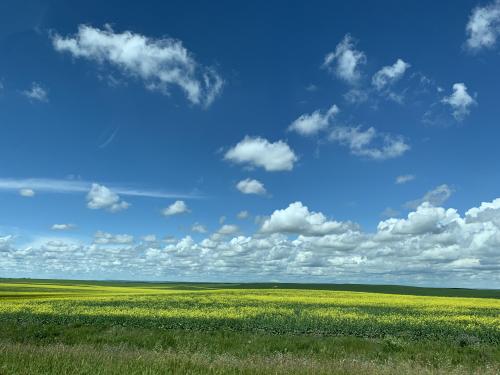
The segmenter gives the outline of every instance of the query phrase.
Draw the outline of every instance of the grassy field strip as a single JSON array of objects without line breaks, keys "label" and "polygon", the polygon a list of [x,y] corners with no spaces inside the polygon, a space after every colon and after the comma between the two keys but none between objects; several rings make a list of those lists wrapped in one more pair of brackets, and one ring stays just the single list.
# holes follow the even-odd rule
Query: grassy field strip
[{"label": "grassy field strip", "polygon": [[439,368],[431,368],[409,361],[394,363],[383,363],[374,360],[354,358],[345,358],[341,360],[318,360],[311,357],[280,353],[265,356],[259,355],[250,355],[244,358],[232,355],[211,355],[204,353],[181,352],[168,350],[145,350],[120,347],[107,347],[96,349],[87,345],[68,346],[59,344],[45,346],[10,344],[0,344],[0,372],[10,373],[39,374],[37,373],[54,374],[163,374],[169,373],[182,374],[284,374],[288,375],[301,374],[333,375],[340,374],[372,375],[377,374],[399,375],[404,374],[458,374],[497,375],[497,369],[490,367],[484,367],[476,371],[466,367],[454,366]]},{"label": "grassy field strip", "polygon": [[[9,280],[0,283],[0,374],[20,373],[41,374],[55,373],[70,374],[158,373],[161,368],[169,369],[164,373],[231,374],[289,374],[310,373],[367,374],[435,373],[480,374],[500,373],[500,299],[491,297],[494,293],[488,293],[489,298],[473,298],[469,290],[466,297],[446,297],[446,290],[437,290],[437,296],[416,295],[415,289],[400,287],[400,294],[376,292],[384,289],[370,286],[365,293],[356,285],[356,291],[334,290],[334,286],[317,290],[288,287],[284,289],[236,286],[221,288],[219,284],[169,284],[141,284],[94,282],[19,282]],[[23,358],[29,366],[29,372],[21,371],[17,363]]]}]

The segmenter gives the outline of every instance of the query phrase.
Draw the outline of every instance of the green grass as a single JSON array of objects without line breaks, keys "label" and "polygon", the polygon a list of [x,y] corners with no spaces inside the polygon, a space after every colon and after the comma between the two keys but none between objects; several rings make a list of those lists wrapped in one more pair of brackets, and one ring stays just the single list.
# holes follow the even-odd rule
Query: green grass
[{"label": "green grass", "polygon": [[500,374],[500,292],[492,290],[437,289],[390,286],[273,284],[156,283],[135,283],[0,279],[0,374],[155,374],[159,373],[220,374],[300,374],[320,373],[346,374],[457,373]]}]

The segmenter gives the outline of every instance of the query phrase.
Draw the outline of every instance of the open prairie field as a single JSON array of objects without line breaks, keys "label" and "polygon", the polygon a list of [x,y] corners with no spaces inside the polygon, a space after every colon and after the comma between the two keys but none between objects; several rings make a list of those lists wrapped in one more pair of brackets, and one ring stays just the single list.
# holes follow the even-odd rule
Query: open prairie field
[{"label": "open prairie field", "polygon": [[154,374],[158,373],[221,374],[354,374],[451,373],[500,374],[500,292],[484,290],[434,289],[389,286],[278,284],[209,284],[92,282],[39,280],[0,280],[0,374]]}]

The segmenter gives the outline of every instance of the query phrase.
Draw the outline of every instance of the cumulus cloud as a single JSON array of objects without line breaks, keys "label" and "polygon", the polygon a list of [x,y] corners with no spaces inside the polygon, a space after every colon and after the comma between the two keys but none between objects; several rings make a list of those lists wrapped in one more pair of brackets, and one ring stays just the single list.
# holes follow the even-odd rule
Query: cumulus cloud
[{"label": "cumulus cloud", "polygon": [[436,207],[428,202],[424,202],[413,212],[409,212],[407,219],[389,219],[379,223],[378,228],[380,232],[390,232],[393,234],[408,234],[419,235],[428,233],[432,233],[436,234],[441,232],[452,222],[457,220],[459,216],[456,210],[452,209],[445,209],[441,207]]},{"label": "cumulus cloud", "polygon": [[[398,136],[387,134],[379,134],[373,126],[363,131],[360,126],[354,127],[340,126],[334,128],[329,135],[329,140],[339,143],[348,147],[353,155],[364,157],[375,160],[384,160],[399,157],[411,148],[405,141],[402,136]],[[379,146],[373,145],[377,141],[381,142]]]},{"label": "cumulus cloud", "polygon": [[97,231],[94,236],[94,243],[97,244],[121,245],[126,244],[132,244],[134,241],[134,237],[128,234],[113,234],[101,231]]},{"label": "cumulus cloud", "polygon": [[229,225],[217,231],[223,233],[196,241],[189,236],[179,239],[171,239],[167,242],[135,243],[130,235],[115,235],[102,232],[89,244],[61,239],[41,240],[29,246],[19,246],[15,235],[0,234],[0,268],[6,277],[72,277],[135,279],[180,279],[230,281],[278,279],[282,280],[365,283],[408,283],[441,286],[485,287],[500,288],[500,198],[468,209],[463,216],[456,210],[423,203],[404,218],[390,218],[379,222],[375,232],[362,232],[358,225],[342,223],[335,225],[321,213],[310,212],[301,202],[292,203],[287,209],[274,211],[264,222],[276,229],[266,233],[260,230],[255,235],[245,236]]},{"label": "cumulus cloud", "polygon": [[101,29],[86,25],[80,25],[76,34],[67,38],[55,33],[52,37],[53,46],[57,51],[70,53],[74,58],[82,58],[94,61],[100,64],[108,64],[128,76],[142,80],[146,88],[159,91],[168,94],[172,86],[177,86],[183,91],[191,103],[208,107],[220,93],[223,85],[223,81],[213,68],[204,67],[197,63],[192,55],[183,45],[181,41],[170,38],[155,39],[130,31],[116,32],[108,25]]},{"label": "cumulus cloud", "polygon": [[244,194],[250,194],[263,195],[267,192],[262,182],[258,181],[259,180],[253,179],[247,178],[247,179],[239,181],[236,186],[239,191]]},{"label": "cumulus cloud", "polygon": [[400,213],[398,210],[394,209],[391,207],[386,207],[380,216],[384,218],[397,217],[401,214]]},{"label": "cumulus cloud", "polygon": [[47,102],[48,102],[48,93],[46,89],[42,87],[39,83],[35,82],[33,82],[31,88],[22,92],[22,94],[32,101]]},{"label": "cumulus cloud", "polygon": [[412,201],[406,202],[404,206],[407,208],[413,209],[424,203],[428,203],[434,206],[439,206],[443,204],[450,198],[453,193],[453,189],[446,184],[442,184],[433,189],[429,191],[421,198]]},{"label": "cumulus cloud", "polygon": [[130,204],[120,199],[119,195],[114,192],[105,186],[93,183],[87,195],[87,207],[91,209],[104,209],[113,213],[125,210],[130,206]]},{"label": "cumulus cloud", "polygon": [[190,212],[190,210],[185,202],[181,200],[177,200],[169,206],[162,211],[163,216],[170,216],[182,214]]},{"label": "cumulus cloud", "polygon": [[71,230],[76,228],[77,227],[73,224],[53,224],[51,228],[51,230],[58,231],[66,231]]},{"label": "cumulus cloud", "polygon": [[370,94],[370,90],[365,89],[353,88],[343,95],[344,99],[348,102],[352,104],[358,104],[363,103],[368,101],[370,97],[369,92]]},{"label": "cumulus cloud", "polygon": [[346,223],[334,221],[329,221],[322,213],[310,212],[307,206],[305,206],[300,202],[293,202],[285,209],[275,210],[269,218],[263,221],[260,230],[261,233],[281,233],[300,234],[308,236],[319,236],[334,233],[342,232],[350,228],[356,228],[351,222]]},{"label": "cumulus cloud", "polygon": [[19,190],[19,195],[23,196],[24,197],[34,197],[35,195],[35,191],[31,189],[24,188]]},{"label": "cumulus cloud", "polygon": [[397,184],[404,184],[408,182],[412,181],[416,178],[415,175],[411,174],[407,174],[405,175],[401,175],[396,177],[395,182]]},{"label": "cumulus cloud", "polygon": [[266,139],[259,137],[254,137],[246,136],[244,139],[228,150],[225,154],[224,159],[239,164],[245,164],[251,167],[259,167],[263,168],[267,171],[288,171],[293,169],[294,165],[298,158],[286,142],[280,140],[276,142],[270,142]]},{"label": "cumulus cloud", "polygon": [[241,211],[237,214],[237,218],[241,220],[245,220],[245,219],[249,218],[250,215],[248,211],[244,210],[242,211]]},{"label": "cumulus cloud", "polygon": [[313,84],[309,84],[306,88],[306,90],[310,92],[314,92],[318,90],[318,89],[317,85]]},{"label": "cumulus cloud", "polygon": [[11,235],[3,235],[5,236],[0,236],[0,244],[1,246],[5,246],[9,244],[10,244],[13,239],[13,236]]},{"label": "cumulus cloud", "polygon": [[216,246],[217,243],[229,237],[237,234],[240,230],[238,226],[237,225],[229,224],[223,224],[217,231],[212,234],[209,238],[205,239],[204,243],[208,246]]},{"label": "cumulus cloud", "polygon": [[239,232],[239,227],[235,225],[229,224],[225,224],[223,225],[222,225],[216,233],[217,233],[221,235],[231,235],[235,234]]},{"label": "cumulus cloud", "polygon": [[375,88],[380,91],[396,82],[403,76],[408,68],[410,68],[410,64],[407,63],[401,59],[398,59],[394,64],[389,66],[385,66],[373,75],[372,79],[372,83]]},{"label": "cumulus cloud", "polygon": [[324,114],[319,109],[310,114],[304,114],[302,115],[294,121],[292,123],[288,128],[289,131],[294,131],[301,135],[308,136],[316,134],[320,131],[325,129],[329,126],[330,122],[339,111],[339,109],[336,105],[332,105]]},{"label": "cumulus cloud", "polygon": [[491,202],[482,202],[480,207],[476,207],[472,208],[467,211],[465,216],[468,223],[490,222],[500,228],[500,198],[497,198]]},{"label": "cumulus cloud", "polygon": [[351,84],[355,83],[361,78],[360,66],[366,64],[366,57],[364,53],[356,49],[356,42],[348,33],[336,47],[335,51],[331,52],[326,55],[323,63],[323,67],[334,73],[339,78]]},{"label": "cumulus cloud", "polygon": [[194,232],[202,234],[206,233],[207,231],[206,227],[204,225],[197,223],[196,223],[191,227],[191,231]]},{"label": "cumulus cloud", "polygon": [[466,41],[466,47],[471,51],[476,52],[485,48],[492,48],[496,45],[497,39],[500,33],[500,1],[498,0],[487,5],[477,7],[473,10],[466,27],[467,40]]},{"label": "cumulus cloud", "polygon": [[453,116],[459,121],[463,120],[470,112],[471,107],[477,104],[476,100],[469,95],[467,91],[467,88],[464,83],[454,83],[452,89],[453,87],[453,93],[449,96],[443,98],[442,102],[451,106],[453,111]]},{"label": "cumulus cloud", "polygon": [[142,240],[148,243],[156,242],[157,240],[157,239],[156,235],[152,234],[149,234],[144,236],[143,235]]}]

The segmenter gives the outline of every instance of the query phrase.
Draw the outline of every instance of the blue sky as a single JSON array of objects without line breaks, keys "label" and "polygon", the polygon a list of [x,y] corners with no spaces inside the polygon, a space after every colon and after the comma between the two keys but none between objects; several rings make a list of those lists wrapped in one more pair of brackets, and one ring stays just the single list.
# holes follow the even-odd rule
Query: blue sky
[{"label": "blue sky", "polygon": [[500,261],[499,138],[497,92],[500,82],[499,66],[500,2],[449,2],[288,1],[243,3],[225,2],[94,2],[71,4],[60,1],[6,2],[0,4],[0,256],[0,276],[151,279],[156,280],[259,280],[402,283],[432,285],[500,287]]}]

